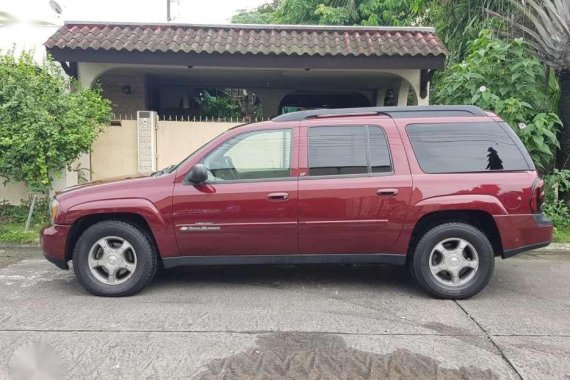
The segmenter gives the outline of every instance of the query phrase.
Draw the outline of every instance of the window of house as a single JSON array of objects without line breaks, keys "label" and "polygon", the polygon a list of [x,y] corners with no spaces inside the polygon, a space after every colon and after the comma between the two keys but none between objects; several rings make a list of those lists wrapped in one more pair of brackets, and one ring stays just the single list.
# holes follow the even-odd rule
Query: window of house
[{"label": "window of house", "polygon": [[442,173],[475,172],[511,170],[529,170],[529,165],[516,143],[501,126],[495,123],[464,123],[460,124],[444,123],[440,124],[418,124],[408,125],[406,130],[421,169],[426,173]]},{"label": "window of house", "polygon": [[206,157],[203,162],[209,172],[209,181],[213,182],[233,180],[246,180],[290,177],[292,138],[292,130],[288,129],[268,130],[243,133],[225,142]]},{"label": "window of house", "polygon": [[388,145],[385,134],[381,128],[373,126],[340,126],[338,127],[310,127],[308,133],[308,163],[310,176],[335,175],[360,174],[392,172]]}]

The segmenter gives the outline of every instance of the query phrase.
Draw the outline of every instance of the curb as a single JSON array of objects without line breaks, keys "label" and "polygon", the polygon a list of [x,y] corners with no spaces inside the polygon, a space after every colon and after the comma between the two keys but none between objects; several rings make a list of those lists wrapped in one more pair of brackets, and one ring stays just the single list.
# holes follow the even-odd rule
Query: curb
[{"label": "curb", "polygon": [[40,248],[40,247],[39,243],[35,244],[25,244],[7,243],[0,243],[0,249],[20,248]]},{"label": "curb", "polygon": [[570,253],[570,243],[551,243],[551,244],[545,247],[537,249],[536,251],[566,251]]}]

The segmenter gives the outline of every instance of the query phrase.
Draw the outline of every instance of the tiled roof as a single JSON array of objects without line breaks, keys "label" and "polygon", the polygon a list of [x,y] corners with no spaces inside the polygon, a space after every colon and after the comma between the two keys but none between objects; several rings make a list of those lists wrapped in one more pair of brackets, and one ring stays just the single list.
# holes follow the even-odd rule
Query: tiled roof
[{"label": "tiled roof", "polygon": [[66,24],[47,40],[45,46],[50,49],[96,50],[138,52],[148,51],[153,52],[213,53],[230,54],[333,56],[445,56],[447,52],[443,44],[432,28],[364,27],[266,25],[191,25],[163,24],[87,23],[72,22]]}]

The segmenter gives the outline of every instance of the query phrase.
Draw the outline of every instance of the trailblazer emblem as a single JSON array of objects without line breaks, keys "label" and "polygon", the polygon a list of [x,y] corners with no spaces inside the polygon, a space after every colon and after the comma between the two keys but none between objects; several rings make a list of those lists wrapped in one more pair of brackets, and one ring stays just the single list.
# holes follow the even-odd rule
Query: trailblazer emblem
[{"label": "trailblazer emblem", "polygon": [[204,231],[218,231],[222,228],[220,226],[211,224],[209,223],[195,223],[197,224],[187,225],[181,225],[177,226],[180,232],[185,232]]}]

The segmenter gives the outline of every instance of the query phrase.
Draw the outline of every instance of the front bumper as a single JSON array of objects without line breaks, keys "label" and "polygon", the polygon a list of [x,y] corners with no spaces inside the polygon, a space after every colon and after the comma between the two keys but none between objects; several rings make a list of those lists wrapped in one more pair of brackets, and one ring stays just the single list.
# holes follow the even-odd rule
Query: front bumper
[{"label": "front bumper", "polygon": [[46,259],[62,269],[69,269],[66,257],[66,246],[68,234],[71,226],[65,225],[56,225],[45,226],[40,232],[40,244]]},{"label": "front bumper", "polygon": [[547,246],[551,243],[553,232],[553,225],[551,220],[541,212],[541,214],[515,215],[494,216],[500,233],[503,249],[502,257],[505,259],[520,253]]}]

